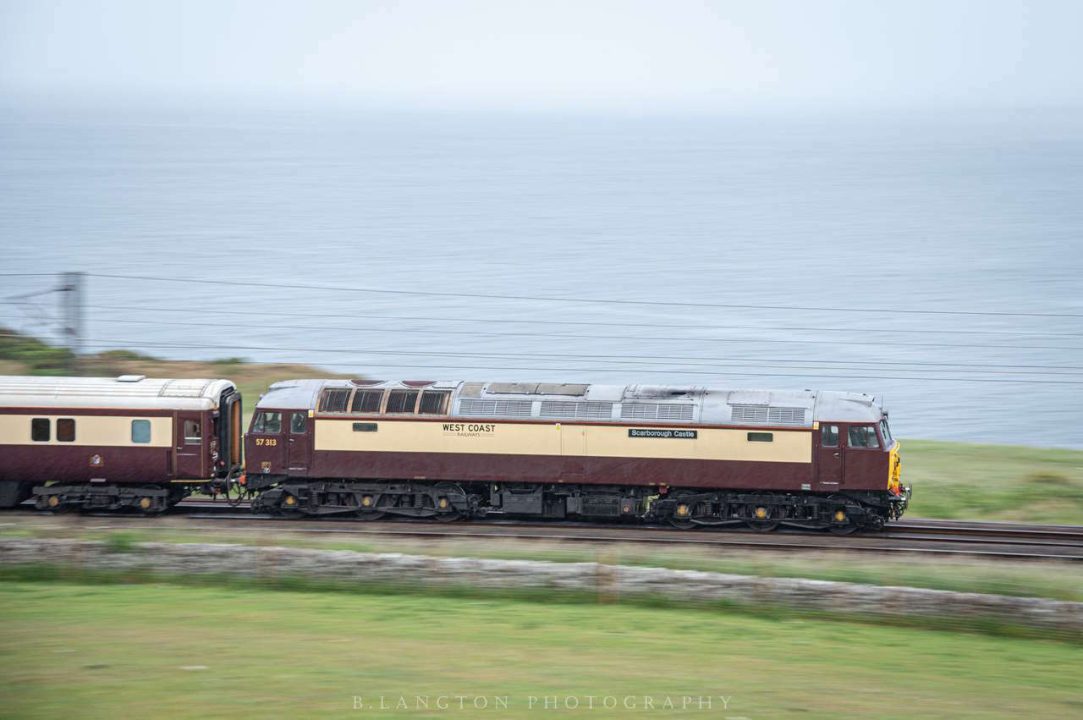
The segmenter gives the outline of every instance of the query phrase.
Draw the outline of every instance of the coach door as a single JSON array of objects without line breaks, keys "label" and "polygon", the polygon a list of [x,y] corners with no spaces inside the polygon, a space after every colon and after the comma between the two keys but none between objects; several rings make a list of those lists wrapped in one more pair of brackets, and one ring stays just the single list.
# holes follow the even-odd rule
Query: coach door
[{"label": "coach door", "polygon": [[288,467],[291,472],[307,472],[309,467],[312,443],[311,441],[314,419],[309,417],[307,411],[289,413],[289,425],[287,438]]},{"label": "coach door", "polygon": [[843,471],[843,460],[842,449],[840,445],[840,424],[821,424],[819,430],[818,456],[817,461],[818,484],[817,491],[829,491],[837,489],[841,486]]},{"label": "coach door", "polygon": [[209,429],[203,427],[203,417],[198,413],[178,413],[175,417],[175,477],[180,478],[205,478],[207,473],[202,464],[205,458],[204,447],[204,432]]}]

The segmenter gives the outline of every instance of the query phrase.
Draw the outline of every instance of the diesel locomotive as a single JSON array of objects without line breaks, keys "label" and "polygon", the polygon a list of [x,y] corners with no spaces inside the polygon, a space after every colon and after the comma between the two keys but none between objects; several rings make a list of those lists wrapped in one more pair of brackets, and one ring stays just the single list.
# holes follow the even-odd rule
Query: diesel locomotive
[{"label": "diesel locomotive", "polygon": [[900,484],[899,444],[891,435],[886,411],[874,396],[846,392],[729,390],[705,387],[475,382],[379,382],[336,380],[300,380],[276,383],[259,399],[245,443],[246,484],[259,511],[306,515],[348,514],[367,520],[393,515],[441,520],[496,515],[533,518],[620,518],[665,521],[682,528],[737,524],[768,531],[782,524],[847,533],[860,528],[877,529],[906,511],[911,489]]},{"label": "diesel locomotive", "polygon": [[391,516],[447,521],[488,516],[548,519],[577,518],[667,522],[679,528],[744,525],[766,532],[782,524],[841,533],[878,528],[905,512],[912,491],[900,483],[899,443],[891,436],[887,413],[874,395],[844,392],[731,390],[700,386],[614,385],[433,381],[298,380],[275,383],[260,397],[242,446],[241,397],[229,380],[157,380],[128,375],[117,379],[0,377],[0,508],[33,497],[39,509],[133,509],[158,513],[194,491],[244,493],[256,512],[298,516],[351,516],[365,521]]}]

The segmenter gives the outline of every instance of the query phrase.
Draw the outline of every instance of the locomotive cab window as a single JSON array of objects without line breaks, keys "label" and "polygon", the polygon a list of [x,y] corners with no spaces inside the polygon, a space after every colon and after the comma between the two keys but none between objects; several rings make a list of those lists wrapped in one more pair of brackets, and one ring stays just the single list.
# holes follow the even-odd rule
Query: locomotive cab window
[{"label": "locomotive cab window", "polygon": [[359,390],[355,392],[351,406],[350,412],[360,414],[379,413],[383,395],[383,390]]},{"label": "locomotive cab window", "polygon": [[450,393],[446,391],[427,391],[422,392],[420,404],[418,412],[421,414],[430,414],[443,415],[447,413],[448,401],[450,397]]},{"label": "locomotive cab window", "polygon": [[839,427],[836,425],[823,425],[821,431],[821,447],[838,447],[839,441]]},{"label": "locomotive cab window", "polygon": [[385,413],[414,413],[419,391],[415,390],[390,390]]},{"label": "locomotive cab window", "polygon": [[47,418],[33,418],[31,421],[31,440],[34,442],[49,442],[51,438],[51,421]]},{"label": "locomotive cab window", "polygon": [[880,447],[874,426],[851,426],[848,432],[848,444],[850,448],[872,449],[876,449]]},{"label": "locomotive cab window", "polygon": [[66,418],[57,420],[56,429],[56,439],[60,442],[74,442],[76,437],[75,432],[76,421],[74,419]]},{"label": "locomotive cab window", "polygon": [[281,430],[281,414],[277,412],[261,412],[257,414],[251,430],[256,433],[273,434],[278,434]]},{"label": "locomotive cab window", "polygon": [[184,420],[184,438],[186,444],[200,444],[202,441],[201,429],[199,421],[193,420]]},{"label": "locomotive cab window", "polygon": [[307,417],[306,413],[300,412],[294,412],[291,416],[290,430],[292,434],[305,434],[307,427]]},{"label": "locomotive cab window", "polygon": [[887,419],[883,419],[880,424],[881,434],[884,440],[885,446],[886,448],[890,448],[894,445],[894,441],[890,432]]},{"label": "locomotive cab window", "polygon": [[773,433],[769,432],[747,432],[747,442],[773,442]]},{"label": "locomotive cab window", "polygon": [[149,420],[141,419],[131,420],[131,442],[134,444],[149,444],[151,440],[151,424]]},{"label": "locomotive cab window", "polygon": [[320,398],[319,408],[320,412],[335,413],[345,413],[349,399],[350,389],[346,388],[328,388],[323,391]]}]

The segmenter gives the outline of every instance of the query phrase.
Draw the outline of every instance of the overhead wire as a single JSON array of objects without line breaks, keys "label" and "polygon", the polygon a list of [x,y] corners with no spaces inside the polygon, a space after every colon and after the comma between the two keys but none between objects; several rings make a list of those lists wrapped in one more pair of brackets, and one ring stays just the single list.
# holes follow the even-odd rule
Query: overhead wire
[{"label": "overhead wire", "polygon": [[[230,287],[261,287],[279,290],[296,289],[321,291],[418,296],[423,297],[448,297],[478,299],[492,299],[526,301],[670,307],[692,307],[826,312],[851,312],[852,308],[817,306],[771,305],[700,302],[546,296],[392,289],[382,288],[339,286],[293,283],[277,283],[235,280],[229,280]],[[1083,314],[1075,313],[1006,312],[994,311],[880,308],[862,306],[862,312],[894,314],[1018,317],[1083,318]],[[198,284],[222,286],[222,280],[121,274],[117,273],[87,273],[88,276],[109,279]]]},{"label": "overhead wire", "polygon": [[[857,378],[887,380],[911,380],[945,382],[965,382],[1011,384],[1017,383],[1046,385],[1083,384],[1083,380],[1038,380],[1019,378],[984,378],[966,377],[869,375],[860,368],[861,374],[825,374],[821,368],[814,373],[764,373],[745,371],[700,371],[675,368],[660,370],[640,368],[635,372],[672,375],[678,374],[712,376],[781,377],[809,378],[814,377],[845,379]],[[300,348],[241,345],[230,345],[230,350],[268,351],[273,352],[298,352],[324,354],[377,355],[417,355],[447,357],[475,357],[467,353],[331,348]],[[89,338],[88,341],[104,347],[129,348],[135,346],[178,349],[220,350],[220,346],[194,343],[137,343],[132,340]],[[510,366],[437,364],[433,365],[409,365],[396,362],[395,367],[432,368],[475,370],[517,370],[551,372],[559,368]],[[575,368],[563,366],[558,369],[563,372],[597,372],[606,368]],[[847,371],[847,368],[827,368],[831,370]],[[0,336],[16,336],[1,332]]]}]

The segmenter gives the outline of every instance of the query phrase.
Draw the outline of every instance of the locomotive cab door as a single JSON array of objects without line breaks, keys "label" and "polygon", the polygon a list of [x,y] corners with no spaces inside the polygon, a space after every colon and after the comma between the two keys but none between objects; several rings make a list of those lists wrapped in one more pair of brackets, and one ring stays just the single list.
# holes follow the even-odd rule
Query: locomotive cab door
[{"label": "locomotive cab door", "polygon": [[309,417],[307,411],[294,411],[289,414],[289,425],[287,437],[287,456],[288,468],[291,473],[308,473],[311,457],[312,439],[314,428],[314,418]]},{"label": "locomotive cab door", "polygon": [[840,488],[843,476],[843,451],[841,445],[840,424],[821,424],[819,429],[817,466],[817,490],[830,492]]}]

